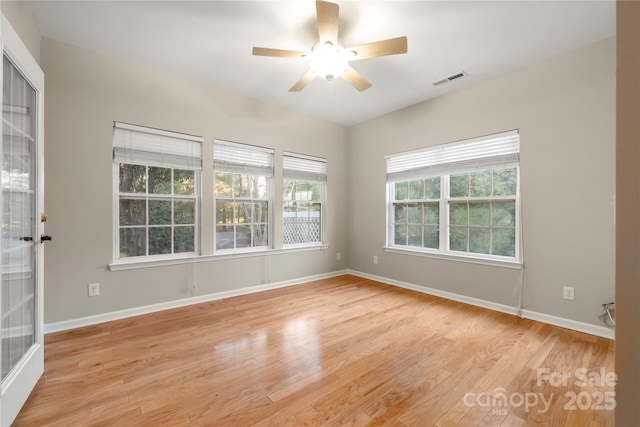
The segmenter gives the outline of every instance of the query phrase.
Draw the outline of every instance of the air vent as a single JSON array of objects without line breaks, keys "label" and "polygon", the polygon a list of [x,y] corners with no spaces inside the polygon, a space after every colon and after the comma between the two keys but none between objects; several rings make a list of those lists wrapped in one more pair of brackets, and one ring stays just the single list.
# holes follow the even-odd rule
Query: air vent
[{"label": "air vent", "polygon": [[467,73],[463,71],[458,73],[457,73],[432,83],[435,86],[437,86],[463,77],[467,75]]}]

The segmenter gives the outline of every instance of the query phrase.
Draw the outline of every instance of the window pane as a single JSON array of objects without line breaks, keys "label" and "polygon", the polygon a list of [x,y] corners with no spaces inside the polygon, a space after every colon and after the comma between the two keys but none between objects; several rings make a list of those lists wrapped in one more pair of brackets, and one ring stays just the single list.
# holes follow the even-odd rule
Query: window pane
[{"label": "window pane", "polygon": [[216,203],[216,224],[229,224],[233,223],[233,219],[234,203],[226,201],[222,201],[218,200]]},{"label": "window pane", "polygon": [[247,247],[251,247],[251,225],[238,225],[235,230],[236,244],[236,248]]},{"label": "window pane", "polygon": [[503,202],[492,202],[492,225],[500,227],[515,227],[515,201],[507,201]]},{"label": "window pane", "polygon": [[483,203],[477,202],[475,203],[469,203],[469,225],[484,226],[490,226],[490,203],[488,202]]},{"label": "window pane", "polygon": [[487,254],[489,253],[489,243],[490,239],[489,234],[489,228],[471,227],[469,229],[469,252]]},{"label": "window pane", "polygon": [[408,195],[408,182],[397,182],[395,183],[394,184],[394,199],[397,200],[406,200]]},{"label": "window pane", "polygon": [[409,182],[409,199],[416,200],[422,200],[424,197],[424,180],[415,180]]},{"label": "window pane", "polygon": [[146,200],[142,199],[129,199],[121,197],[119,201],[119,225],[146,225]]},{"label": "window pane", "polygon": [[296,202],[285,202],[284,205],[284,216],[285,218],[294,217],[296,216]]},{"label": "window pane", "polygon": [[440,177],[431,178],[425,179],[425,199],[439,199],[440,197],[441,181]]},{"label": "window pane", "polygon": [[492,254],[496,255],[514,257],[515,255],[515,229],[492,229]]},{"label": "window pane", "polygon": [[239,202],[235,204],[236,210],[235,217],[235,221],[233,222],[240,223],[250,223],[252,218],[252,202]]},{"label": "window pane", "polygon": [[467,251],[468,245],[467,235],[468,227],[459,227],[451,226],[450,229],[450,249],[456,251]]},{"label": "window pane", "polygon": [[423,227],[420,225],[408,225],[408,245],[410,246],[423,247],[422,236],[422,231]]},{"label": "window pane", "polygon": [[299,202],[295,205],[297,206],[296,217],[301,220],[307,220],[309,217],[309,205],[306,203]]},{"label": "window pane", "polygon": [[171,200],[149,200],[149,225],[162,225],[171,224],[172,217],[171,212]]},{"label": "window pane", "polygon": [[268,202],[253,202],[253,218],[252,222],[257,223],[262,223],[267,222],[268,218]]},{"label": "window pane", "polygon": [[144,166],[127,164],[120,164],[119,169],[119,191],[125,193],[146,193],[146,167]]},{"label": "window pane", "polygon": [[267,184],[266,177],[262,176],[252,176],[252,190],[251,197],[259,199],[267,199]]},{"label": "window pane", "polygon": [[424,203],[424,215],[423,224],[430,224],[435,225],[439,224],[439,204],[435,203]]},{"label": "window pane", "polygon": [[294,200],[295,190],[295,181],[291,179],[286,179],[286,177],[283,181],[283,201],[285,201]]},{"label": "window pane", "polygon": [[512,168],[508,169],[494,170],[493,173],[493,184],[494,190],[493,192],[494,196],[515,196],[517,191],[517,168]]},{"label": "window pane", "polygon": [[174,224],[195,224],[195,201],[191,200],[179,200],[174,202]]},{"label": "window pane", "polygon": [[195,228],[192,226],[188,226],[184,227],[174,227],[174,253],[194,252],[195,248],[194,238],[195,232]]},{"label": "window pane", "polygon": [[253,245],[257,247],[260,246],[268,246],[268,240],[267,231],[268,229],[266,224],[259,224],[253,226]]},{"label": "window pane", "polygon": [[404,204],[397,204],[395,205],[394,206],[394,222],[397,223],[406,223],[407,221],[407,212],[406,205]]},{"label": "window pane", "polygon": [[468,203],[450,203],[450,224],[453,225],[464,225],[464,226],[468,225]]},{"label": "window pane", "polygon": [[394,243],[398,245],[406,245],[407,243],[407,226],[405,225],[395,225],[394,230]]},{"label": "window pane", "polygon": [[422,204],[416,203],[407,204],[408,223],[413,224],[422,224],[423,215],[422,212]]},{"label": "window pane", "polygon": [[146,228],[142,227],[143,228],[130,228],[120,229],[119,238],[119,246],[120,258],[123,258],[135,256],[146,256]]},{"label": "window pane", "polygon": [[424,247],[428,248],[439,249],[439,226],[424,226]]},{"label": "window pane", "polygon": [[172,194],[172,168],[149,167],[149,194]]},{"label": "window pane", "polygon": [[195,195],[195,172],[191,170],[186,170],[174,169],[174,193],[177,195]]},{"label": "window pane", "polygon": [[311,192],[311,200],[314,201],[321,201],[322,190],[323,184],[320,182],[309,181],[310,188]]},{"label": "window pane", "polygon": [[167,254],[171,253],[172,246],[171,237],[171,227],[153,227],[149,229],[149,255],[154,255]]},{"label": "window pane", "polygon": [[233,197],[240,198],[249,198],[251,193],[251,186],[249,178],[247,175],[242,175],[236,174],[234,176],[233,193]]},{"label": "window pane", "polygon": [[215,174],[215,187],[214,191],[216,197],[232,197],[233,179],[233,175],[229,173],[223,173],[219,172]]},{"label": "window pane", "polygon": [[216,249],[229,249],[234,248],[234,226],[216,226]]},{"label": "window pane", "polygon": [[302,201],[310,201],[312,197],[311,190],[308,181],[297,181],[295,189],[295,200]]},{"label": "window pane", "polygon": [[490,170],[486,172],[474,173],[470,174],[470,197],[487,197],[491,196],[492,175]]},{"label": "window pane", "polygon": [[469,197],[469,174],[461,174],[459,175],[450,175],[450,197]]}]

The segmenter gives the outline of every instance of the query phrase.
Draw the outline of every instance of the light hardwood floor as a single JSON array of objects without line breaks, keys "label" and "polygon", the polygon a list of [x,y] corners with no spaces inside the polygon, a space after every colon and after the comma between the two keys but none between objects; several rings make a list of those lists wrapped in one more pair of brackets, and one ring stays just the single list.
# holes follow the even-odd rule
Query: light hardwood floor
[{"label": "light hardwood floor", "polygon": [[[13,426],[256,426],[317,425],[468,426],[613,426],[613,411],[597,409],[608,405],[599,397],[614,391],[612,386],[600,386],[595,373],[614,371],[612,341],[347,275],[296,286],[187,307],[46,335],[45,372]],[[548,368],[552,379],[567,375],[566,387],[556,381],[537,381],[537,368]],[[585,367],[593,384],[579,388],[575,372]],[[576,410],[567,410],[573,393],[577,396]],[[537,406],[526,408],[522,400],[532,403],[538,398]],[[552,401],[546,411],[542,399]]]}]

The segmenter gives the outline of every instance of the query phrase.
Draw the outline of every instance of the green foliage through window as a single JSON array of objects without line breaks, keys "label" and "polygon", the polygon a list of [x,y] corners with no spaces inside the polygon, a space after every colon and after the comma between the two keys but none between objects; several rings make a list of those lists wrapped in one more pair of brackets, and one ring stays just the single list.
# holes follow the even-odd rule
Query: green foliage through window
[{"label": "green foliage through window", "polygon": [[[518,178],[517,167],[500,168],[402,181],[391,183],[390,190],[392,198],[391,214],[392,220],[391,235],[393,245],[441,250],[443,239],[450,251],[471,253],[514,258],[516,254],[516,200],[518,189]],[[448,219],[448,225],[441,227],[441,217]],[[440,236],[440,230],[446,230],[446,236]],[[443,186],[446,194],[441,197]],[[446,210],[442,216],[442,209]]]},{"label": "green foliage through window", "polygon": [[195,252],[196,214],[196,172],[192,170],[119,163],[119,250],[120,258]]},{"label": "green foliage through window", "polygon": [[238,174],[226,172],[216,172],[214,184],[216,249],[227,249],[269,246],[268,226],[269,216],[268,184],[266,177],[258,175]]}]

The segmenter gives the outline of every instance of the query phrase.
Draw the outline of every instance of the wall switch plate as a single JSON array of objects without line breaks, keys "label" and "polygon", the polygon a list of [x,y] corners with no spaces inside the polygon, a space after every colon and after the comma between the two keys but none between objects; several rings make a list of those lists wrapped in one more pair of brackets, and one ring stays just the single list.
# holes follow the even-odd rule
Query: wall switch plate
[{"label": "wall switch plate", "polygon": [[574,300],[574,288],[572,287],[563,287],[563,298],[569,300]]},{"label": "wall switch plate", "polygon": [[342,253],[338,252],[336,254],[336,260],[339,261],[341,260],[341,254]]},{"label": "wall switch plate", "polygon": [[88,295],[89,297],[98,296],[100,293],[99,287],[99,283],[92,283],[88,284]]},{"label": "wall switch plate", "polygon": [[374,256],[373,258],[373,262],[374,264],[378,264],[378,256]]}]

